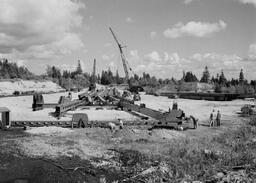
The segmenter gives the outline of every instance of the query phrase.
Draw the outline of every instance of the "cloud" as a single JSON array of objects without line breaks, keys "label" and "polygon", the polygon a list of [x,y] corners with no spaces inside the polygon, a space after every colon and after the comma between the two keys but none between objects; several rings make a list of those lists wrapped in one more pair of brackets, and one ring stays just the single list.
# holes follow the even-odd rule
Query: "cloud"
[{"label": "cloud", "polygon": [[193,2],[198,1],[198,2],[202,0],[184,0],[183,3],[187,5],[192,3]]},{"label": "cloud", "polygon": [[[192,71],[200,80],[204,67],[207,65],[210,71],[211,76],[216,76],[217,72],[219,74],[222,68],[227,78],[238,78],[241,68],[243,68],[245,72],[245,77],[250,80],[251,79],[255,79],[254,72],[256,69],[256,64],[251,59],[249,63],[246,59],[234,54],[229,54],[207,53],[196,53],[190,56],[186,57],[182,56],[177,52],[169,53],[165,51],[161,53],[156,51],[153,51],[143,56],[140,56],[137,51],[130,55],[129,61],[132,61],[134,68],[135,73],[140,74],[146,72],[159,78],[169,78],[174,77],[180,79],[182,75],[183,70],[188,71]],[[254,46],[250,46],[254,51]],[[136,59],[132,58],[136,57]]]},{"label": "cloud", "polygon": [[157,34],[157,32],[153,31],[151,32],[150,33],[150,38],[152,39],[156,38]]},{"label": "cloud", "polygon": [[256,44],[251,44],[249,47],[249,52],[248,50],[249,54],[248,52],[249,58],[254,59],[256,59]]},{"label": "cloud", "polygon": [[134,58],[139,58],[138,50],[131,50],[130,53],[130,55]]},{"label": "cloud", "polygon": [[17,1],[13,0],[0,0],[0,53],[14,57],[20,56],[16,58],[39,60],[44,59],[55,58],[62,55],[67,55],[76,50],[84,49],[84,45],[79,35],[75,30],[75,28],[80,27],[82,23],[82,18],[79,14],[79,9],[84,8],[84,5],[70,0],[46,0],[42,3],[32,0],[21,0]]},{"label": "cloud", "polygon": [[226,29],[227,25],[223,20],[219,20],[219,22],[215,23],[199,22],[191,21],[186,24],[184,24],[181,22],[177,23],[174,27],[166,29],[163,34],[164,34],[165,37],[170,38],[177,38],[186,36],[203,37],[208,37],[215,33],[222,31]]},{"label": "cloud", "polygon": [[102,55],[102,60],[106,61],[110,60],[110,56],[106,55]]},{"label": "cloud", "polygon": [[194,0],[184,0],[184,4],[189,4]]},{"label": "cloud", "polygon": [[103,54],[101,57],[103,61],[113,61],[115,56],[115,54],[109,54],[111,55]]},{"label": "cloud", "polygon": [[144,57],[145,59],[150,61],[157,62],[161,61],[161,59],[159,53],[157,51],[153,51],[150,53],[145,55]]},{"label": "cloud", "polygon": [[256,8],[256,0],[238,0],[240,3],[245,4],[251,4],[255,6]]},{"label": "cloud", "polygon": [[127,23],[133,23],[134,21],[131,17],[127,17],[126,20]]},{"label": "cloud", "polygon": [[[239,3],[246,4],[250,4],[255,6],[256,8],[256,0],[232,0],[234,1],[241,2]],[[187,5],[187,4],[191,4],[193,2],[198,1],[202,1],[200,0],[184,0],[183,3]]]},{"label": "cloud", "polygon": [[107,47],[113,47],[113,43],[106,43],[102,46]]}]

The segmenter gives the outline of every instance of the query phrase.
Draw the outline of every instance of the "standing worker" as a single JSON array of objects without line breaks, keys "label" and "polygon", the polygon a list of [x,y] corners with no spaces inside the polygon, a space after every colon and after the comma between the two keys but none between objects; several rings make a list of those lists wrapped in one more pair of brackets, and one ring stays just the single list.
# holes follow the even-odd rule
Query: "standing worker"
[{"label": "standing worker", "polygon": [[197,129],[198,125],[198,118],[197,120],[194,116],[190,115],[190,117],[193,121],[194,127],[194,129]]},{"label": "standing worker", "polygon": [[68,94],[68,99],[69,97],[71,101],[72,99],[72,93],[70,91]]},{"label": "standing worker", "polygon": [[178,105],[176,101],[173,102],[172,110],[178,110]]},{"label": "standing worker", "polygon": [[118,119],[119,123],[119,128],[122,129],[123,129],[123,122],[120,118]]},{"label": "standing worker", "polygon": [[213,126],[214,122],[214,120],[213,115],[215,111],[214,108],[210,115],[209,121],[210,127]]},{"label": "standing worker", "polygon": [[221,115],[219,109],[217,113],[216,120],[217,126],[220,126],[221,122]]}]

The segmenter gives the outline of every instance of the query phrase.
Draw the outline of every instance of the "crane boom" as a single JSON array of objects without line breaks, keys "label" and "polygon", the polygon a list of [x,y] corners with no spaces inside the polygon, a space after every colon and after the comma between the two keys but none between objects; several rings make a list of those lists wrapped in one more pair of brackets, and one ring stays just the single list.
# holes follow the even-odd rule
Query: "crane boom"
[{"label": "crane boom", "polygon": [[125,74],[125,82],[127,83],[129,79],[129,74],[128,69],[126,64],[126,60],[125,56],[123,52],[123,47],[118,41],[116,36],[110,26],[109,28],[118,46],[121,56],[122,61]]}]

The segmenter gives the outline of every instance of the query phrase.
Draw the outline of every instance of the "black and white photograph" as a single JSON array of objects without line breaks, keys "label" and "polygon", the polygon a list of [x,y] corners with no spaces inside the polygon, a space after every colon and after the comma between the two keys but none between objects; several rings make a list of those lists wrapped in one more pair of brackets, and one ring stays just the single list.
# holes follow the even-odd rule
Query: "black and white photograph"
[{"label": "black and white photograph", "polygon": [[256,183],[256,0],[0,0],[0,183]]}]

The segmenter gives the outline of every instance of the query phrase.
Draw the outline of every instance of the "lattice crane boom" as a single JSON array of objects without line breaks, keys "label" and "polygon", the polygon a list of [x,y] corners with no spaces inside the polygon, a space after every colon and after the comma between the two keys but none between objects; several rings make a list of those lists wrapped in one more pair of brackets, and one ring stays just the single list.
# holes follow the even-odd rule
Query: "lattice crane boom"
[{"label": "lattice crane boom", "polygon": [[125,47],[121,45],[118,40],[116,36],[110,26],[109,28],[118,46],[121,56],[123,66],[125,74],[125,82],[128,82],[129,78],[129,74],[128,69],[126,63],[126,61],[127,63],[126,58],[123,52],[123,47]]}]

